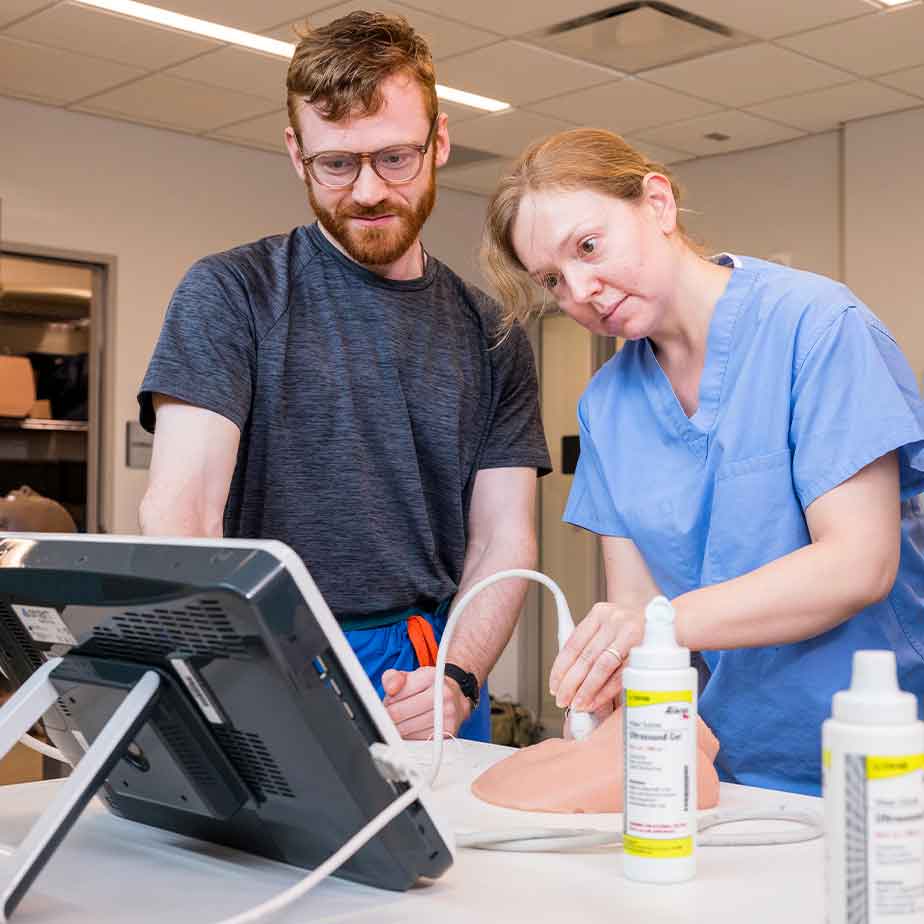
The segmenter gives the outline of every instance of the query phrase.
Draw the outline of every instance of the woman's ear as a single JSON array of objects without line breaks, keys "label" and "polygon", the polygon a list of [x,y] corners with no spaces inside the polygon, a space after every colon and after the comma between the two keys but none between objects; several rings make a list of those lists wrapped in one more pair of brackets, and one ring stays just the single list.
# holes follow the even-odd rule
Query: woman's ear
[{"label": "woman's ear", "polygon": [[673,233],[677,227],[677,208],[672,186],[670,180],[661,173],[652,172],[647,174],[642,181],[642,201],[650,207],[662,232],[666,235]]}]

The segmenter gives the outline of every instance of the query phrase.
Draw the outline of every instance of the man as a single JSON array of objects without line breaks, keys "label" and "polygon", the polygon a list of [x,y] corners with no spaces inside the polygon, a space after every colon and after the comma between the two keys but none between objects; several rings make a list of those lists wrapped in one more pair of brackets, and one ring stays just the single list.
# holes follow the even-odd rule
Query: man
[{"label": "man", "polygon": [[[423,41],[403,19],[358,11],[302,37],[289,67],[287,145],[293,167],[304,182],[318,223],[206,258],[193,266],[175,293],[139,396],[142,423],[151,430],[157,421],[149,487],[140,509],[145,534],[267,537],[284,540],[303,557],[404,738],[427,738],[433,730],[433,656],[453,595],[496,570],[534,565],[536,552],[533,524],[536,471],[549,469],[531,354],[522,330],[500,339],[495,304],[424,251],[419,234],[435,203],[435,170],[449,159],[447,116],[438,113],[432,58]],[[488,740],[489,705],[479,691],[512,632],[526,588],[509,580],[491,587],[474,600],[451,642],[443,719],[447,732]]]}]

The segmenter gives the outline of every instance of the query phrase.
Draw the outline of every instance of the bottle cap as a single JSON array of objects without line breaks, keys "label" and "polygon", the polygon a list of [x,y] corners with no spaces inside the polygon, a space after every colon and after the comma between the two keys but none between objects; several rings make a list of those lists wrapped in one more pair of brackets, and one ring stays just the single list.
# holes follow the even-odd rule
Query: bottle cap
[{"label": "bottle cap", "polygon": [[645,632],[643,642],[631,649],[629,663],[632,668],[663,670],[686,668],[690,666],[690,653],[688,649],[678,645],[675,633],[675,615],[673,607],[665,596],[657,596],[647,605],[645,613]]},{"label": "bottle cap", "polygon": [[859,650],[854,652],[851,684],[849,689],[835,693],[832,705],[832,715],[836,720],[861,724],[907,724],[917,721],[917,701],[913,694],[901,691],[898,685],[895,653],[890,650]]}]

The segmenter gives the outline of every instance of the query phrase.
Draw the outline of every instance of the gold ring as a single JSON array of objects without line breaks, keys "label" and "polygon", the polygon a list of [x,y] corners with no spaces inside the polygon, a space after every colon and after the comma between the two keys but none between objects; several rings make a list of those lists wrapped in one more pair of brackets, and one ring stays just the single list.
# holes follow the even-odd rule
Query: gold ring
[{"label": "gold ring", "polygon": [[624,657],[620,651],[614,646],[608,646],[605,650],[614,656],[617,660],[617,666],[623,662]]}]

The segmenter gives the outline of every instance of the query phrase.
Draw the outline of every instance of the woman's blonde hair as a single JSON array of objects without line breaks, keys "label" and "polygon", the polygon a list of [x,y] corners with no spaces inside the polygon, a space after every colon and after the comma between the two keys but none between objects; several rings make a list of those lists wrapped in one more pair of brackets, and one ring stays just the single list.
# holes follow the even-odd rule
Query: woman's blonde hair
[{"label": "woman's blonde hair", "polygon": [[[649,159],[616,134],[605,130],[580,128],[559,133],[533,144],[520,156],[511,173],[502,179],[489,204],[481,254],[485,271],[501,296],[504,327],[527,321],[531,316],[541,314],[548,302],[548,295],[528,273],[515,252],[511,237],[521,202],[527,193],[543,190],[589,190],[634,203],[642,198],[644,177],[652,172],[664,175],[670,180],[675,199],[679,204],[680,190],[664,166]],[[685,238],[683,228],[678,224],[678,229]]]}]

